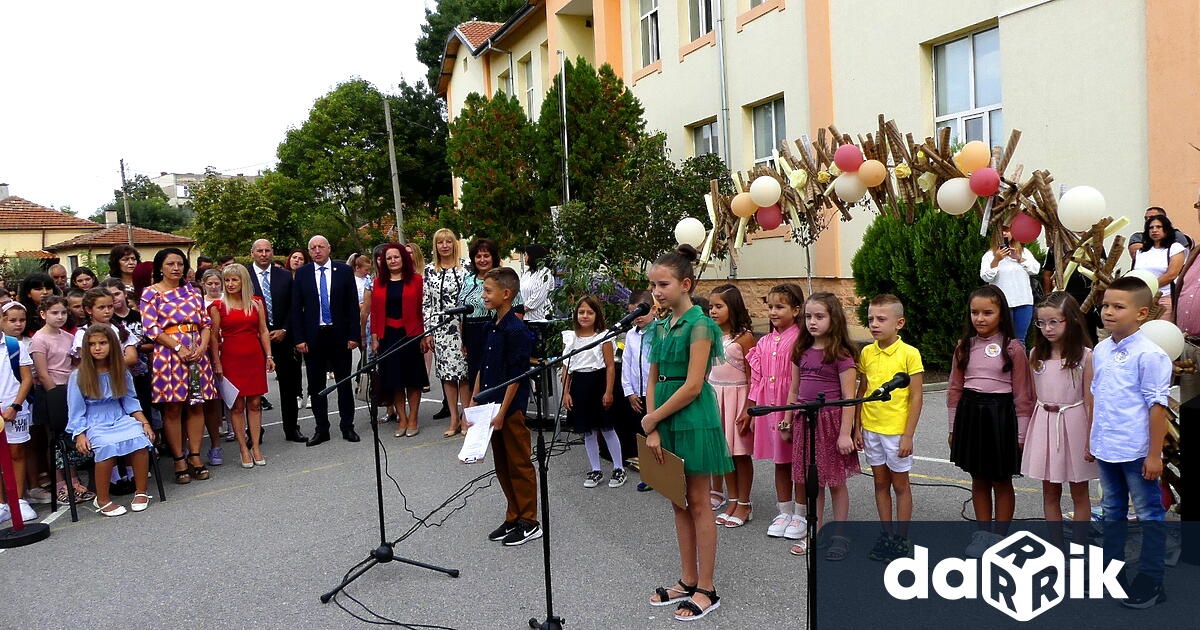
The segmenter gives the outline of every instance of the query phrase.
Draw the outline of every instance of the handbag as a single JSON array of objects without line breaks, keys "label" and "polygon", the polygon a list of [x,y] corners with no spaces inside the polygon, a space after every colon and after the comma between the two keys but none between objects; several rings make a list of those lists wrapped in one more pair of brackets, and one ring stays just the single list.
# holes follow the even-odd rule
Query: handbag
[{"label": "handbag", "polygon": [[[373,385],[372,380],[377,372],[373,369],[368,371],[359,373],[355,378],[354,385],[354,395],[357,400],[368,403],[372,403],[372,395]],[[366,361],[365,356],[359,359],[357,369],[362,369]]]}]

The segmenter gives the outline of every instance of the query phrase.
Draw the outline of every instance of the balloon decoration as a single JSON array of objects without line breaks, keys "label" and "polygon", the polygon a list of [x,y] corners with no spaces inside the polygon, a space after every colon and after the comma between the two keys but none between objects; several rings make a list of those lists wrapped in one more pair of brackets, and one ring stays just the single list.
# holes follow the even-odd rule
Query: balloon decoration
[{"label": "balloon decoration", "polygon": [[884,164],[877,160],[872,159],[864,161],[857,172],[857,176],[866,187],[874,187],[880,185],[887,177],[888,172]]},{"label": "balloon decoration", "polygon": [[1164,350],[1173,362],[1181,355],[1185,345],[1185,338],[1183,333],[1175,324],[1165,320],[1152,320],[1143,324],[1140,329],[1142,334]]},{"label": "balloon decoration", "polygon": [[988,167],[991,161],[991,156],[987,146],[981,141],[976,140],[969,142],[954,156],[954,161],[962,172],[969,174],[977,170]]},{"label": "balloon decoration", "polygon": [[1088,186],[1077,186],[1068,190],[1058,201],[1058,217],[1063,226],[1069,230],[1080,232],[1090,229],[1093,225],[1107,216],[1106,203],[1102,194],[1095,188]]},{"label": "balloon decoration", "polygon": [[760,176],[752,181],[749,191],[749,194],[757,207],[767,207],[775,204],[779,201],[781,194],[781,186],[778,180],[770,176]]},{"label": "balloon decoration", "polygon": [[1028,243],[1036,240],[1042,232],[1042,224],[1024,212],[1018,212],[1013,218],[1011,225],[1011,232],[1014,240],[1023,243]]},{"label": "balloon decoration", "polygon": [[990,167],[983,167],[972,173],[969,179],[971,190],[977,195],[984,197],[989,197],[997,193],[1001,182],[1000,177],[996,170]]},{"label": "balloon decoration", "polygon": [[1141,279],[1148,287],[1153,295],[1157,293],[1159,289],[1158,277],[1148,270],[1143,269],[1141,270],[1135,269],[1123,275],[1126,277],[1135,277]]},{"label": "balloon decoration", "polygon": [[845,173],[849,173],[856,172],[864,162],[864,156],[860,148],[852,144],[843,144],[837,148],[834,154],[834,162],[837,167]]},{"label": "balloon decoration", "polygon": [[760,226],[765,230],[772,230],[780,226],[783,218],[781,209],[777,204],[766,207],[759,208],[756,214],[756,220]]},{"label": "balloon decoration", "polygon": [[845,203],[855,203],[862,199],[866,193],[867,189],[866,185],[853,173],[843,173],[835,180],[833,185],[835,193],[840,200]]},{"label": "balloon decoration", "polygon": [[734,214],[741,218],[747,218],[754,215],[759,206],[753,201],[752,193],[744,192],[734,196],[731,202],[731,208]]},{"label": "balloon decoration", "polygon": [[936,195],[938,207],[949,215],[961,215],[968,211],[975,203],[978,197],[972,192],[967,178],[953,178],[944,182],[938,190]]},{"label": "balloon decoration", "polygon": [[698,219],[691,217],[686,217],[677,223],[674,230],[675,238],[679,244],[688,244],[698,249],[703,243],[706,236],[706,230],[704,224]]}]

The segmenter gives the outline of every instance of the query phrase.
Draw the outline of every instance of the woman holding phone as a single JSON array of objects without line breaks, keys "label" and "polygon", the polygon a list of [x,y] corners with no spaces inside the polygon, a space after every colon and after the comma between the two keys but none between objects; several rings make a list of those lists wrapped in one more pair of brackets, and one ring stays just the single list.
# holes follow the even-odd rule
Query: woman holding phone
[{"label": "woman holding phone", "polygon": [[980,276],[985,282],[995,285],[1003,292],[1012,312],[1016,338],[1024,342],[1033,313],[1033,296],[1030,277],[1038,275],[1041,265],[1034,256],[1012,237],[1011,225],[1003,225],[1000,231],[993,234],[993,248],[984,254],[981,261]]}]

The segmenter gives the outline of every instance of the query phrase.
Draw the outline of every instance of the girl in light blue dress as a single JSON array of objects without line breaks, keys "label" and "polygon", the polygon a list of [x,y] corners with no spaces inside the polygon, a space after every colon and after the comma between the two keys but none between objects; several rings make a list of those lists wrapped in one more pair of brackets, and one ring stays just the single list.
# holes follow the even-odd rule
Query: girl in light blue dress
[{"label": "girl in light blue dress", "polygon": [[[140,406],[131,376],[125,367],[120,344],[112,327],[107,324],[94,324],[86,329],[79,367],[70,377],[67,389],[68,403],[68,422],[66,430],[75,440],[77,451],[94,456],[96,479],[109,479],[117,456],[126,456],[132,461],[136,493],[130,507],[135,513],[148,508],[150,496],[146,493],[150,450],[155,435]],[[108,483],[98,483],[94,505],[98,513],[109,518],[126,514],[126,508],[111,501]]]}]

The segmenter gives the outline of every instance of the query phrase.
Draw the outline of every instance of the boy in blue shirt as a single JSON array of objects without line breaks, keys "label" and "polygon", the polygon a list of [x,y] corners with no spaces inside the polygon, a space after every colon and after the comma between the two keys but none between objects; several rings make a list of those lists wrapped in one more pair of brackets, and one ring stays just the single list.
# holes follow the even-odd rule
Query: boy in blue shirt
[{"label": "boy in blue shirt", "polygon": [[1125,558],[1128,500],[1131,495],[1143,533],[1138,573],[1126,591],[1128,597],[1121,603],[1130,608],[1148,608],[1167,600],[1163,586],[1165,543],[1165,517],[1160,488],[1168,396],[1172,373],[1172,361],[1162,349],[1140,332],[1140,327],[1148,318],[1153,296],[1146,284],[1138,278],[1121,277],[1109,285],[1102,300],[1101,317],[1111,336],[1098,344],[1094,351],[1094,375],[1091,386],[1094,408],[1087,457],[1098,462],[1103,496],[1104,542],[1104,563]]}]

